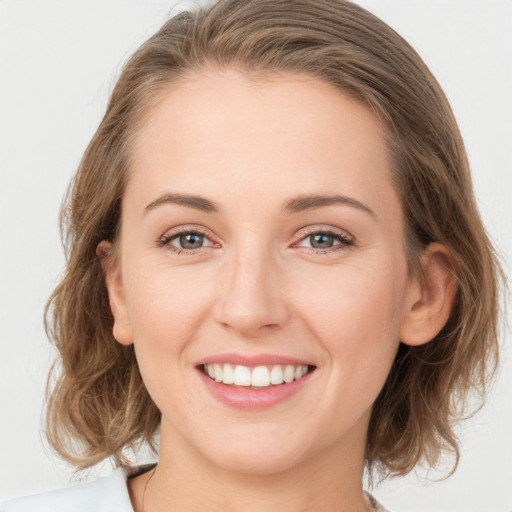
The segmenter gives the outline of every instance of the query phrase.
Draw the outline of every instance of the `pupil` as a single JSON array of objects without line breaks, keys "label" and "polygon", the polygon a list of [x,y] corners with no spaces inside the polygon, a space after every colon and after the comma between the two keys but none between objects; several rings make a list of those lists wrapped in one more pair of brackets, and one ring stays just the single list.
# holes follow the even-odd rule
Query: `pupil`
[{"label": "pupil", "polygon": [[194,233],[190,233],[185,235],[181,235],[179,239],[181,247],[186,249],[190,249],[201,248],[203,241],[203,235],[198,234]]},{"label": "pupil", "polygon": [[311,246],[314,248],[319,248],[324,249],[332,247],[334,239],[332,236],[324,234],[316,234],[318,235],[313,235],[311,238]]}]

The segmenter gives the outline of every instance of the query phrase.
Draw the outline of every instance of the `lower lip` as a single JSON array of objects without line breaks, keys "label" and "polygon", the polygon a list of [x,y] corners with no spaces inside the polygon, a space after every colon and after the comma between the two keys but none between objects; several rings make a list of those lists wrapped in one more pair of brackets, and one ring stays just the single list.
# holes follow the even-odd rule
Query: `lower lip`
[{"label": "lower lip", "polygon": [[200,369],[198,369],[199,376],[209,392],[218,400],[224,404],[234,408],[249,410],[263,409],[272,407],[284,401],[299,392],[308,381],[313,372],[310,372],[301,378],[290,383],[257,389],[251,388],[237,388],[215,381],[208,376]]}]

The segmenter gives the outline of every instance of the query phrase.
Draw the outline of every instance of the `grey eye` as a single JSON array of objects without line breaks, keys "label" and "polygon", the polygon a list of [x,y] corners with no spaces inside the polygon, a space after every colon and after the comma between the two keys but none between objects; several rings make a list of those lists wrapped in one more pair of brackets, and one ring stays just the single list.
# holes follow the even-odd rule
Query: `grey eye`
[{"label": "grey eye", "polygon": [[327,234],[321,233],[317,233],[319,234],[309,235],[310,243],[312,248],[323,249],[331,248],[334,244],[335,237]]},{"label": "grey eye", "polygon": [[157,244],[161,247],[167,247],[171,250],[179,254],[183,251],[191,251],[190,254],[192,254],[203,248],[212,247],[215,245],[207,235],[201,232],[192,229],[190,230],[184,230],[177,234],[170,233],[163,236]]},{"label": "grey eye", "polygon": [[197,233],[188,233],[179,236],[178,239],[180,247],[186,249],[196,249],[202,247],[204,242],[204,235]]}]

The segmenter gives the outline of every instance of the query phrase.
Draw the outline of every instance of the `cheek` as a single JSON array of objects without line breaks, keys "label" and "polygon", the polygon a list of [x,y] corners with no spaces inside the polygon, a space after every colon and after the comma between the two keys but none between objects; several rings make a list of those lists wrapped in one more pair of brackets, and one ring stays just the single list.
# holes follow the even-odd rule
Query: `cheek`
[{"label": "cheek", "polygon": [[[327,443],[337,439],[354,425],[366,425],[373,404],[384,385],[394,360],[398,346],[403,302],[405,298],[406,280],[406,268],[394,263],[394,258],[385,258],[373,263],[367,260],[362,265],[354,264],[328,268],[309,276],[305,273],[296,294],[297,316],[302,320],[301,329],[306,329],[317,344],[323,357],[321,363],[323,367],[319,377],[322,383],[322,395],[315,398],[314,406],[323,420],[316,435]],[[318,286],[321,282],[328,283],[325,287]]]},{"label": "cheek", "polygon": [[185,349],[193,342],[210,308],[211,292],[200,279],[192,278],[189,272],[178,271],[139,260],[135,270],[128,273],[130,280],[126,283],[127,303],[137,357],[141,373],[149,390],[154,389],[161,381],[156,377],[164,375],[167,383],[172,385],[172,381],[178,382],[182,375],[182,370],[185,363]]},{"label": "cheek", "polygon": [[154,334],[161,329],[167,338],[179,338],[182,331],[190,330],[195,321],[199,319],[211,300],[210,291],[200,278],[200,273],[192,270],[175,269],[160,263],[155,263],[148,258],[148,262],[141,258],[126,274],[130,279],[126,282],[127,298],[127,303],[136,341],[146,339],[150,333]]},{"label": "cheek", "polygon": [[[392,259],[363,265],[347,265],[334,270],[330,268],[330,275],[323,280],[329,285],[320,289],[314,284],[323,281],[316,278],[305,282],[301,290],[302,300],[302,315],[317,339],[321,341],[333,367],[339,367],[340,372],[367,375],[375,370],[385,378],[383,367],[391,365],[398,346],[406,286],[406,265],[400,262],[394,265]],[[360,368],[361,372],[351,371]]]}]

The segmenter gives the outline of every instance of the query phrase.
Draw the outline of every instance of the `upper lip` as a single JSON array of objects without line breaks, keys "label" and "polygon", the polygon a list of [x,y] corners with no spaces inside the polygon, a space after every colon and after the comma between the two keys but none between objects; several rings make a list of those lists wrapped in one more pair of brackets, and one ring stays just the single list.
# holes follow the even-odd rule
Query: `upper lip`
[{"label": "upper lip", "polygon": [[234,365],[238,365],[252,367],[258,366],[289,365],[298,366],[309,365],[313,366],[311,362],[306,360],[287,356],[272,354],[248,354],[227,353],[223,354],[218,354],[207,357],[198,362],[197,366],[200,366],[210,364],[221,364],[225,363]]}]

